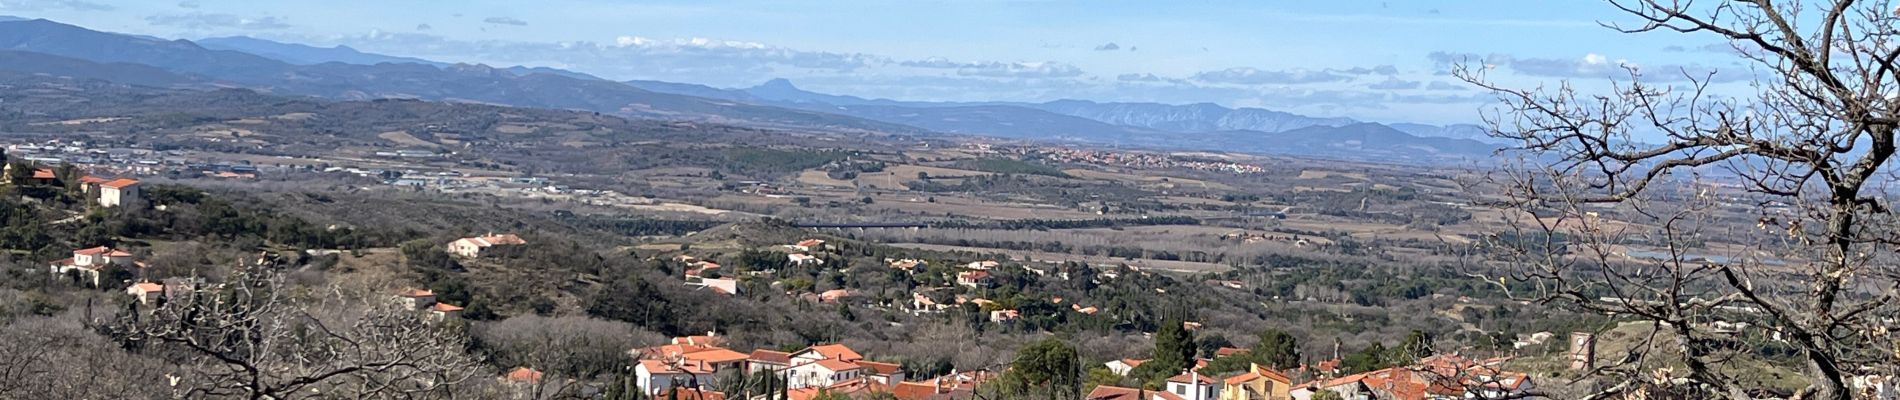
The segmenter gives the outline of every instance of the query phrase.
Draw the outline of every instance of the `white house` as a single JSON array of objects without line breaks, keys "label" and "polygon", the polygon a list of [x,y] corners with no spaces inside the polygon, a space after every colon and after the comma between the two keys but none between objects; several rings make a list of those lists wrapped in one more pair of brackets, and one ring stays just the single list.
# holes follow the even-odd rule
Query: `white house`
[{"label": "white house", "polygon": [[789,388],[796,389],[811,387],[823,388],[864,376],[865,368],[853,362],[849,362],[836,359],[823,359],[794,366],[788,369]]},{"label": "white house", "polygon": [[474,258],[479,257],[482,251],[490,247],[499,246],[524,245],[525,241],[515,234],[509,234],[497,235],[490,234],[482,236],[457,239],[448,245],[447,251],[452,254],[467,258]]},{"label": "white house", "polygon": [[660,360],[642,360],[635,367],[635,384],[644,392],[649,395],[659,395],[675,387],[684,387],[689,388],[698,387],[693,383],[704,384],[712,384],[714,371],[701,365],[697,365],[689,362],[683,362],[679,365],[672,365]]},{"label": "white house", "polygon": [[866,378],[871,382],[883,385],[889,387],[893,387],[897,384],[904,381],[906,374],[903,370],[900,364],[875,362],[860,360],[854,363],[864,368],[863,373]]},{"label": "white house", "polygon": [[137,204],[140,198],[139,180],[125,178],[120,178],[99,184],[100,188],[98,202],[102,207],[115,207],[123,205],[129,206]]},{"label": "white house", "polygon": [[396,301],[401,305],[412,310],[420,310],[436,304],[435,294],[431,291],[426,289],[407,288],[399,291],[396,296]]},{"label": "white house", "polygon": [[698,285],[720,294],[729,295],[739,294],[738,280],[730,278],[703,278],[699,280]]},{"label": "white house", "polygon": [[1105,365],[1111,372],[1123,376],[1127,376],[1130,371],[1147,360],[1133,359],[1120,359],[1107,362]]},{"label": "white house", "polygon": [[796,266],[815,265],[823,265],[823,260],[816,257],[804,254],[799,254],[796,253],[787,255],[789,263]]},{"label": "white house", "polygon": [[797,251],[806,252],[816,251],[824,249],[826,241],[818,239],[807,239],[790,245],[786,245],[786,247]]},{"label": "white house", "polygon": [[142,304],[150,305],[158,300],[165,292],[165,287],[163,284],[150,282],[140,282],[134,284],[127,288],[127,293],[133,296]]},{"label": "white house", "polygon": [[790,353],[769,350],[759,349],[753,351],[746,360],[748,373],[773,372],[781,371],[790,367],[792,354]]},{"label": "white house", "polygon": [[95,287],[101,284],[101,271],[112,266],[136,268],[144,268],[143,264],[136,261],[131,253],[102,246],[84,249],[75,250],[72,257],[56,261],[50,265],[50,272],[56,275],[66,274],[70,271],[76,271],[80,274],[82,279],[90,280]]},{"label": "white house", "polygon": [[1171,377],[1167,381],[1167,391],[1181,397],[1184,400],[1214,400],[1218,398],[1222,383],[1212,377],[1202,376],[1196,371]]}]

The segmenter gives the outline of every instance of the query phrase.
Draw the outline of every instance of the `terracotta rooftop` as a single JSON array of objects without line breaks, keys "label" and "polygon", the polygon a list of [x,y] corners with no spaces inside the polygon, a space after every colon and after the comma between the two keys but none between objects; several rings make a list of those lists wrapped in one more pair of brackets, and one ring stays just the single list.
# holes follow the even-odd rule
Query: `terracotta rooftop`
[{"label": "terracotta rooftop", "polygon": [[518,367],[504,374],[503,379],[511,382],[526,383],[536,383],[543,377],[543,373],[536,370],[524,367]]},{"label": "terracotta rooftop", "polygon": [[112,188],[119,189],[136,185],[140,182],[134,179],[124,178],[119,178],[101,184],[102,186]]},{"label": "terracotta rooftop", "polygon": [[790,363],[791,353],[760,349],[754,351],[748,356],[748,360],[755,362],[762,362],[775,364],[786,365]]},{"label": "terracotta rooftop", "polygon": [[842,344],[831,344],[817,345],[809,347],[806,351],[814,352],[828,359],[834,359],[846,361],[855,361],[863,359],[863,356],[857,352]]}]

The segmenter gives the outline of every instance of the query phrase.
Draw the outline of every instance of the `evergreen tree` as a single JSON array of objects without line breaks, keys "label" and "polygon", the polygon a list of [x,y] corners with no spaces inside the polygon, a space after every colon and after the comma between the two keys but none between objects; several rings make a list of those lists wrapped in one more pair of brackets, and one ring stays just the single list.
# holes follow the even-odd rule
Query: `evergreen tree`
[{"label": "evergreen tree", "polygon": [[1269,329],[1259,333],[1259,344],[1251,352],[1257,355],[1264,364],[1268,364],[1277,369],[1288,369],[1298,367],[1302,358],[1296,338],[1286,332],[1276,329]]},{"label": "evergreen tree", "polygon": [[1433,340],[1431,335],[1421,330],[1412,330],[1400,343],[1399,347],[1395,349],[1398,353],[1393,358],[1392,362],[1403,363],[1410,363],[1434,355]]}]

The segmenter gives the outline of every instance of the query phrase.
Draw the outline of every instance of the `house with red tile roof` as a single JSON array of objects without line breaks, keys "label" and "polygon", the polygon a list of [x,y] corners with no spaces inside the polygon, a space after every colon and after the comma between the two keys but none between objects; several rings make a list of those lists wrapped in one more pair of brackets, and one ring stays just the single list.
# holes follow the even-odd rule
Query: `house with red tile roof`
[{"label": "house with red tile roof", "polygon": [[531,385],[538,383],[542,380],[544,374],[537,370],[525,367],[517,367],[505,373],[499,378],[504,384]]},{"label": "house with red tile roof", "polygon": [[1291,378],[1284,374],[1262,366],[1258,364],[1250,364],[1248,371],[1223,379],[1218,399],[1223,400],[1253,400],[1257,399],[1274,400],[1290,400],[1293,382]]},{"label": "house with red tile roof", "polygon": [[790,249],[802,252],[809,252],[823,250],[826,242],[824,240],[816,239],[805,239],[793,244],[784,246]]},{"label": "house with red tile roof", "polygon": [[127,268],[137,271],[146,267],[144,263],[136,261],[132,253],[125,251],[103,246],[89,248],[72,251],[72,257],[55,261],[50,264],[50,272],[55,275],[78,274],[82,280],[90,282],[94,286],[102,286],[102,272],[111,267]]},{"label": "house with red tile roof", "polygon": [[947,400],[975,398],[974,391],[980,385],[996,376],[986,371],[962,371],[922,381],[901,382],[891,388],[891,393],[900,400]]},{"label": "house with red tile roof", "polygon": [[1166,384],[1167,392],[1179,396],[1185,400],[1218,400],[1223,383],[1212,377],[1203,375],[1195,371],[1191,371],[1167,379]]},{"label": "house with red tile roof", "polygon": [[1110,371],[1122,376],[1127,376],[1132,369],[1147,361],[1146,359],[1136,359],[1127,358],[1123,359],[1110,361],[1104,364]]},{"label": "house with red tile roof", "polygon": [[696,286],[714,293],[731,296],[738,294],[740,290],[739,282],[733,278],[701,278],[696,281],[686,283],[690,286]]},{"label": "house with red tile roof", "polygon": [[427,289],[413,288],[405,288],[397,291],[395,295],[396,301],[401,305],[412,310],[422,310],[436,303],[435,293]]},{"label": "house with red tile roof", "polygon": [[758,349],[749,354],[747,360],[747,369],[749,373],[772,372],[780,371],[790,367],[792,363],[792,353],[782,352],[763,349]]},{"label": "house with red tile roof", "polygon": [[1311,385],[1301,389],[1309,393],[1324,390],[1333,391],[1349,399],[1375,398],[1379,399],[1418,400],[1446,398],[1512,398],[1529,392],[1535,387],[1529,375],[1500,370],[1505,359],[1472,360],[1455,354],[1445,354],[1425,358],[1412,365],[1395,367],[1343,377]]},{"label": "house with red tile roof", "polygon": [[498,246],[510,246],[526,244],[525,240],[514,234],[495,235],[491,233],[486,235],[458,239],[448,244],[447,251],[452,254],[466,258],[478,258],[484,250]]},{"label": "house with red tile roof", "polygon": [[158,301],[165,293],[165,287],[163,284],[146,281],[133,284],[126,289],[128,294],[133,296],[142,304],[149,305]]},{"label": "house with red tile roof", "polygon": [[459,317],[465,308],[458,306],[446,303],[437,302],[429,307],[428,312],[431,317],[438,321],[446,320],[451,317]]},{"label": "house with red tile roof", "polygon": [[115,207],[141,204],[141,194],[138,180],[126,178],[120,178],[98,184],[99,190],[97,201],[101,207]]},{"label": "house with red tile roof", "polygon": [[906,375],[900,364],[875,362],[864,360],[860,360],[855,363],[865,368],[865,377],[870,382],[887,387],[891,387],[905,379]]},{"label": "house with red tile roof", "polygon": [[862,379],[865,375],[866,368],[854,362],[828,358],[800,364],[787,369],[788,387],[795,389],[828,387],[855,379]]},{"label": "house with red tile roof", "polygon": [[958,284],[967,287],[978,288],[991,287],[994,283],[994,279],[988,271],[982,270],[972,270],[959,272],[956,279]]}]

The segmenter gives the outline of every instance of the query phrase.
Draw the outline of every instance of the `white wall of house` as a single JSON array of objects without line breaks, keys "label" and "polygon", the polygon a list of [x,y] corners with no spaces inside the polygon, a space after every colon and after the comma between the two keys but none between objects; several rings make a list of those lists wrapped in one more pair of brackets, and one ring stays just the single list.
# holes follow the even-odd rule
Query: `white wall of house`
[{"label": "white wall of house", "polygon": [[682,373],[669,373],[662,371],[652,371],[647,368],[645,364],[635,366],[636,378],[636,385],[644,392],[650,395],[654,394],[663,393],[672,388],[675,380],[683,380],[687,379],[686,375]]},{"label": "white wall of house", "polygon": [[837,383],[856,378],[861,375],[862,368],[843,371],[834,371],[815,363],[807,363],[789,369],[790,384],[789,388],[796,389],[810,387],[827,387]]},{"label": "white wall of house", "polygon": [[1217,384],[1211,384],[1193,385],[1185,383],[1173,382],[1168,382],[1168,391],[1182,397],[1187,400],[1212,400],[1218,397],[1220,386]]},{"label": "white wall of house", "polygon": [[139,197],[139,185],[132,185],[121,188],[107,187],[101,187],[99,200],[98,201],[101,206],[108,207],[114,207],[122,205],[126,205],[136,201]]}]

